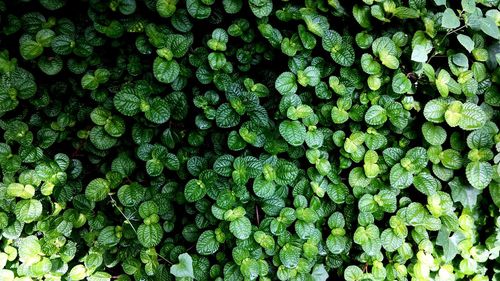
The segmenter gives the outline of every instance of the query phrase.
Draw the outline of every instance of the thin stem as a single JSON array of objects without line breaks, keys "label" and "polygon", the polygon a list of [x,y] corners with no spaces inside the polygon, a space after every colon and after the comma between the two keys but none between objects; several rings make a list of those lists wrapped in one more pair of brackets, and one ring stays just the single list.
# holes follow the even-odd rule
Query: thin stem
[{"label": "thin stem", "polygon": [[[438,44],[439,45],[444,41],[446,37],[459,31],[467,27],[468,26],[464,25],[463,26],[456,28],[452,30],[448,31]],[[434,50],[432,54],[429,58],[426,63],[429,63],[433,57],[438,57],[436,51],[434,47]]]},{"label": "thin stem", "polygon": [[135,228],[131,222],[128,218],[117,205],[116,202],[116,200],[112,197],[111,193],[109,196],[111,199],[112,203],[125,219],[127,223],[131,226],[133,230],[136,234],[137,236],[137,232]]},{"label": "thin stem", "polygon": [[257,204],[255,207],[256,214],[257,224],[260,225],[260,218]]},{"label": "thin stem", "polygon": [[171,265],[173,264],[173,263],[158,253],[156,253],[157,255],[158,256],[166,262]]},{"label": "thin stem", "polygon": [[[120,208],[119,209],[116,203],[116,200],[113,198],[111,194],[109,194],[109,196],[111,200],[111,202],[125,219],[127,223],[131,226],[136,235],[137,235],[137,232],[135,228],[131,222],[126,215],[122,212]],[[158,253],[155,254],[169,264],[172,265],[173,263]]]},{"label": "thin stem", "polygon": [[[447,33],[444,37],[445,37],[452,34],[457,32],[467,27],[468,26],[464,25],[460,27],[452,30],[448,32]],[[444,40],[444,39],[445,38],[441,39]]]}]

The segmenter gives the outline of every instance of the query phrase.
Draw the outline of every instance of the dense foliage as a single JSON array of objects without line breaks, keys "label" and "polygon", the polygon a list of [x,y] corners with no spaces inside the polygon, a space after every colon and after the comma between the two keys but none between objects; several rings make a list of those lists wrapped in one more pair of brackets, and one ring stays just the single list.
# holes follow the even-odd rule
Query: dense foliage
[{"label": "dense foliage", "polygon": [[304,0],[0,0],[0,235],[0,281],[213,280],[427,280],[498,280],[500,276],[500,133],[497,125],[500,119],[500,13],[498,0]]}]

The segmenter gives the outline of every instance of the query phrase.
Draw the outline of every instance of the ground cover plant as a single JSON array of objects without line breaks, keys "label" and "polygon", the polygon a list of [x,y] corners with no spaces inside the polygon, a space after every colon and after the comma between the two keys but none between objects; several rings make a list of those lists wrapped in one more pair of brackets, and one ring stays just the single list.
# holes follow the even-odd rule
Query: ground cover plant
[{"label": "ground cover plant", "polygon": [[500,169],[499,94],[500,72],[500,13],[498,0],[304,0],[0,0],[0,281],[217,280],[500,280]]}]

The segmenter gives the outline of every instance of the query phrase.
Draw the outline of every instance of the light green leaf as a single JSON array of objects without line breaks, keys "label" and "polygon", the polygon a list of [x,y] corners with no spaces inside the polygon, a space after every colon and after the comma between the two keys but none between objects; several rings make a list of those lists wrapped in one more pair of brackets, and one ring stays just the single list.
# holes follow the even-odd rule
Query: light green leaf
[{"label": "light green leaf", "polygon": [[191,257],[188,253],[183,253],[178,256],[179,263],[172,265],[170,269],[170,273],[176,277],[179,278],[195,278],[194,276],[193,265],[193,261]]},{"label": "light green leaf", "polygon": [[358,281],[362,280],[363,276],[364,275],[362,270],[357,266],[353,265],[349,265],[344,271],[344,279],[347,281]]},{"label": "light green leaf", "polygon": [[83,264],[78,264],[73,267],[68,274],[68,280],[71,281],[77,281],[82,280],[86,277],[87,273],[86,269]]},{"label": "light green leaf", "polygon": [[462,45],[469,53],[474,49],[475,45],[474,41],[468,36],[467,35],[459,34],[457,35],[457,39]]},{"label": "light green leaf", "polygon": [[391,229],[385,229],[381,234],[380,240],[381,239],[382,246],[385,250],[389,252],[393,252],[397,250],[403,244],[404,240],[404,239],[395,234],[395,232]]},{"label": "light green leaf", "polygon": [[458,17],[457,17],[455,13],[451,8],[447,8],[444,12],[441,20],[442,22],[442,27],[450,29],[452,29],[456,28],[460,26],[460,21]]},{"label": "light green leaf", "polygon": [[483,110],[477,105],[472,103],[467,102],[463,104],[461,112],[460,111],[461,116],[458,124],[461,129],[466,130],[473,130],[481,128],[485,123],[487,121],[487,117]]},{"label": "light green leaf", "polygon": [[438,180],[434,178],[431,174],[426,172],[423,172],[415,176],[413,180],[413,184],[419,191],[428,196],[435,194],[439,189],[440,185]]},{"label": "light green leaf", "polygon": [[499,28],[496,24],[495,20],[493,18],[489,17],[485,17],[485,18],[480,19],[480,27],[483,32],[488,35],[494,38],[495,39],[500,39],[500,32]]},{"label": "light green leaf", "polygon": [[434,126],[431,122],[427,122],[422,125],[422,129],[421,130],[424,137],[427,142],[432,145],[441,145],[446,141],[447,135],[446,130],[440,126]]},{"label": "light green leaf", "polygon": [[411,56],[411,60],[423,63],[427,61],[430,50],[423,45],[418,44],[413,48]]},{"label": "light green leaf", "polygon": [[112,276],[111,274],[104,272],[96,272],[91,275],[92,276],[87,277],[87,280],[90,281],[107,281],[111,280]]},{"label": "light green leaf", "polygon": [[426,119],[434,123],[440,123],[444,121],[444,116],[448,106],[448,104],[445,100],[439,99],[433,99],[426,103],[423,114]]}]

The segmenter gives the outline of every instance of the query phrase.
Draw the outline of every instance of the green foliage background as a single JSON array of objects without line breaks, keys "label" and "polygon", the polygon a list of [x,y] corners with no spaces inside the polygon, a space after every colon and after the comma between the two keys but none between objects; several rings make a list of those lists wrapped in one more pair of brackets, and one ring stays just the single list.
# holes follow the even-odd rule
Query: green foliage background
[{"label": "green foliage background", "polygon": [[365,0],[361,1],[317,0],[295,1],[255,0],[0,0],[0,252],[0,280],[5,281],[249,280],[474,280],[500,280],[500,172],[499,93],[500,71],[500,13],[498,0]]}]

